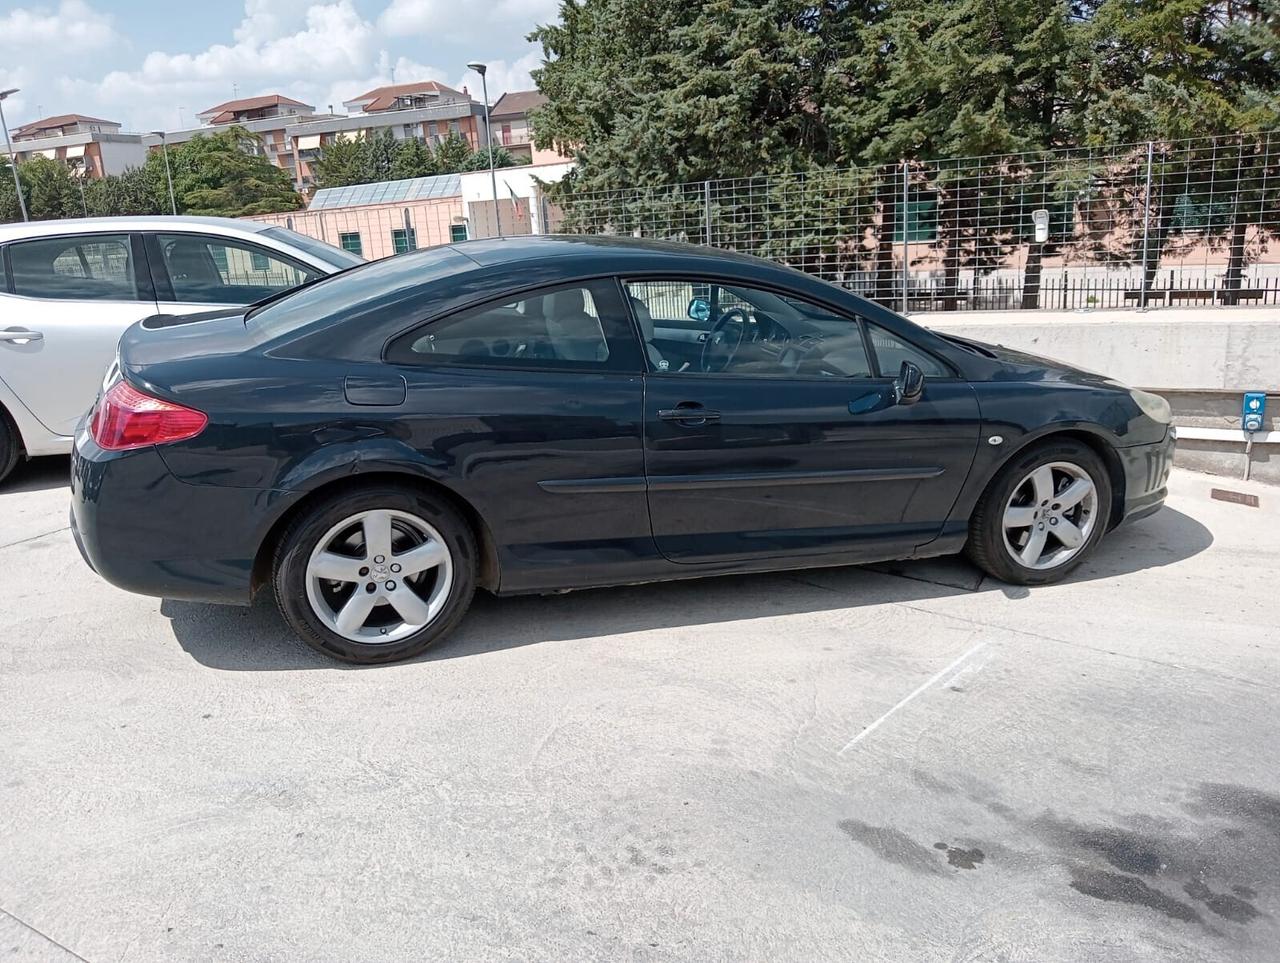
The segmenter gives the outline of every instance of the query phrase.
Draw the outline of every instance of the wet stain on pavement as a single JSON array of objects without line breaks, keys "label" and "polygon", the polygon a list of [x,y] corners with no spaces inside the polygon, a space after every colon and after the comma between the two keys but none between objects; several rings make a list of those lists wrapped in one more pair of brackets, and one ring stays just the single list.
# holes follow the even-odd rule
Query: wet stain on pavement
[{"label": "wet stain on pavement", "polygon": [[1200,880],[1194,879],[1187,882],[1184,887],[1186,894],[1204,905],[1217,916],[1238,923],[1248,923],[1260,915],[1258,909],[1241,897],[1223,893],[1216,893]]},{"label": "wet stain on pavement", "polygon": [[985,855],[981,849],[965,849],[951,846],[944,842],[936,842],[933,847],[938,850],[945,851],[947,858],[948,864],[954,867],[967,870],[973,870],[984,861]]},{"label": "wet stain on pavement", "polygon": [[898,830],[890,827],[876,826],[854,819],[844,819],[837,824],[841,831],[882,859],[918,873],[935,874],[943,871],[930,850]]},{"label": "wet stain on pavement", "polygon": [[1171,918],[1187,922],[1203,922],[1194,908],[1152,887],[1138,877],[1091,869],[1073,868],[1071,888],[1085,895],[1108,902],[1120,902],[1156,910]]}]

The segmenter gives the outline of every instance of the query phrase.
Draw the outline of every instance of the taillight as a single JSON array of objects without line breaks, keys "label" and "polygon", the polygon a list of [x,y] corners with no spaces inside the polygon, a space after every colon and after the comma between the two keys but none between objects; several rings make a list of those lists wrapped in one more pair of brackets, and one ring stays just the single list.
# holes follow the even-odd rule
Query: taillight
[{"label": "taillight", "polygon": [[205,428],[208,420],[203,412],[144,394],[121,379],[107,390],[92,414],[90,430],[95,441],[102,449],[118,451],[175,442],[195,437]]}]

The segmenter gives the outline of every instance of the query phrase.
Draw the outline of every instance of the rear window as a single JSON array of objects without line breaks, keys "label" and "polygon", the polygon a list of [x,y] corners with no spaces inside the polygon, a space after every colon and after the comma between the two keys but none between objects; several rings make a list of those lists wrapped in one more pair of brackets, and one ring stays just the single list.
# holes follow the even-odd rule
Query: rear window
[{"label": "rear window", "polygon": [[248,312],[245,323],[261,340],[272,340],[320,320],[338,316],[402,290],[475,267],[474,261],[445,246],[368,263],[296,289],[291,293]]}]

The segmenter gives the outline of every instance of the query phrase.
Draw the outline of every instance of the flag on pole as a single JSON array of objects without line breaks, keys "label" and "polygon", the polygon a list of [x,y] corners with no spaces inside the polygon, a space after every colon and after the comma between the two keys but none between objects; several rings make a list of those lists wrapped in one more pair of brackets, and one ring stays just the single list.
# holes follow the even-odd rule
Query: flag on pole
[{"label": "flag on pole", "polygon": [[524,220],[524,212],[520,203],[520,199],[510,182],[507,182],[508,191],[509,191],[513,207],[513,212],[515,220],[520,221]]}]

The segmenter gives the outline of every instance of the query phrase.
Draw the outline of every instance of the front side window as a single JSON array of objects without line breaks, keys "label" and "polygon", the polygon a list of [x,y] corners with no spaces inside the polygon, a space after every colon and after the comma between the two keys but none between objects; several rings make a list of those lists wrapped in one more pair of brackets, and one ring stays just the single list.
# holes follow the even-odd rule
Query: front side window
[{"label": "front side window", "polygon": [[249,304],[320,276],[320,272],[250,244],[226,238],[194,235],[161,235],[157,239],[172,291],[172,299],[180,303]]},{"label": "front side window", "polygon": [[543,292],[467,310],[427,324],[392,344],[387,359],[395,363],[485,365],[508,367],[585,368],[613,368],[615,346],[630,336],[629,326],[611,283],[592,282]]},{"label": "front side window", "polygon": [[811,377],[872,378],[874,371],[859,321],[802,299],[735,283],[685,280],[631,280],[624,285],[642,335],[651,370],[663,373],[721,374],[760,377]]},{"label": "front side window", "polygon": [[886,377],[892,377],[898,374],[904,361],[909,361],[917,365],[927,377],[942,378],[951,376],[952,372],[937,359],[877,325],[868,324],[868,331],[880,372]]},{"label": "front side window", "polygon": [[70,236],[18,242],[9,246],[11,262],[13,293],[27,297],[66,300],[92,300],[131,301],[140,300],[129,235]]}]

